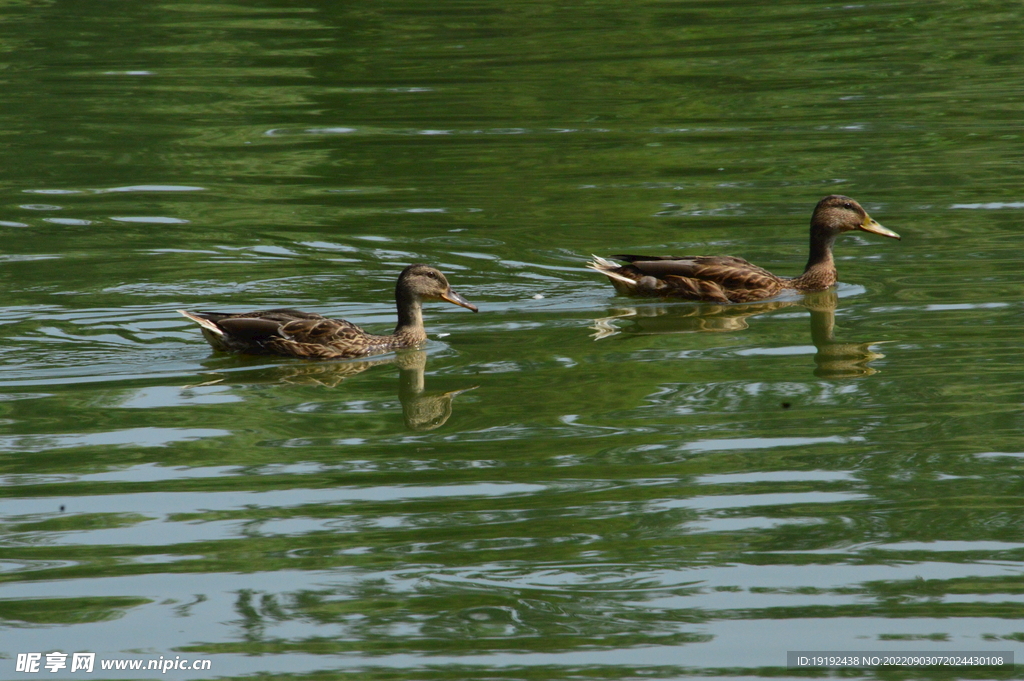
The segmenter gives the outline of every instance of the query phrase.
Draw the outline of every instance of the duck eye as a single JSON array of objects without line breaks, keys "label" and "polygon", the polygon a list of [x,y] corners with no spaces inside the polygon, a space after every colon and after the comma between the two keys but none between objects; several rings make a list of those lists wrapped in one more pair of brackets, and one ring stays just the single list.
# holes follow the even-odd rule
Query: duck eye
[{"label": "duck eye", "polygon": [[843,208],[851,210],[854,210],[854,208],[852,204],[850,203],[844,203],[842,206]]}]

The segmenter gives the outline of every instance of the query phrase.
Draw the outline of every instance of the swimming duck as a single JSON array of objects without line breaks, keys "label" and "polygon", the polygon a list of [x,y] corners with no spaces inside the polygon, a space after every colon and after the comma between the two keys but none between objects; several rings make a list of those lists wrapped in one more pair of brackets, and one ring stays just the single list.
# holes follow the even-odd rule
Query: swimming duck
[{"label": "swimming duck", "polygon": [[649,297],[670,297],[719,303],[756,301],[772,297],[788,289],[806,292],[825,290],[837,282],[837,273],[832,253],[835,240],[843,232],[859,230],[899,240],[900,236],[872,219],[856,200],[840,195],[829,195],[817,203],[811,219],[810,234],[810,255],[803,274],[794,278],[779,277],[741,258],[730,256],[661,256],[617,255],[611,257],[629,264],[621,266],[597,256],[587,266],[605,274],[620,294]]},{"label": "swimming duck", "polygon": [[478,308],[452,289],[444,275],[435,268],[421,264],[412,264],[405,268],[399,276],[395,289],[398,323],[392,335],[372,335],[350,322],[292,309],[277,309],[244,313],[200,313],[183,310],[177,311],[201,326],[203,335],[214,349],[232,352],[279,355],[309,359],[337,359],[369,356],[415,346],[426,340],[421,307],[423,301],[446,301],[477,312]]}]

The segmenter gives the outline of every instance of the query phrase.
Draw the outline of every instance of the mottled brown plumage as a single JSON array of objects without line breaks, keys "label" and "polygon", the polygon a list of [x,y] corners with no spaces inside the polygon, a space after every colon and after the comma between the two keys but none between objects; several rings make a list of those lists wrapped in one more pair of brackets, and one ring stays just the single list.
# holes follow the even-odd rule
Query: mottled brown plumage
[{"label": "mottled brown plumage", "polygon": [[442,272],[426,265],[414,264],[405,268],[398,278],[395,295],[398,314],[398,323],[392,335],[372,335],[347,320],[326,318],[318,314],[289,309],[279,309],[241,313],[195,313],[182,310],[178,312],[201,325],[204,338],[217,350],[255,354],[281,355],[309,359],[333,359],[363,357],[415,346],[426,340],[421,307],[422,301],[441,300],[465,307],[476,312],[477,308],[452,289]]},{"label": "mottled brown plumage", "polygon": [[607,276],[618,291],[625,295],[674,298],[721,303],[758,301],[775,296],[788,289],[804,292],[825,290],[837,282],[837,274],[831,250],[836,238],[843,232],[859,230],[897,239],[899,235],[883,227],[869,216],[857,202],[846,196],[832,195],[824,198],[816,205],[811,221],[810,236],[810,254],[804,273],[794,278],[779,277],[741,258],[730,256],[661,256],[617,255],[612,257],[629,264],[622,266],[596,256],[587,266]]}]

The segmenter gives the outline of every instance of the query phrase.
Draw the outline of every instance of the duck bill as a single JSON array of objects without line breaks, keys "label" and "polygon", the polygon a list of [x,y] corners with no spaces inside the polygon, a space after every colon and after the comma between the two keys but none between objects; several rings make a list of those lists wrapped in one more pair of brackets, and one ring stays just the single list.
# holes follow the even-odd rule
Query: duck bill
[{"label": "duck bill", "polygon": [[467,300],[461,295],[454,290],[449,288],[447,292],[441,295],[442,299],[453,304],[467,308],[474,312],[478,312],[478,308]]},{"label": "duck bill", "polygon": [[859,229],[868,232],[882,236],[901,240],[900,235],[895,232],[885,228],[872,218],[866,217],[864,221],[859,227]]}]

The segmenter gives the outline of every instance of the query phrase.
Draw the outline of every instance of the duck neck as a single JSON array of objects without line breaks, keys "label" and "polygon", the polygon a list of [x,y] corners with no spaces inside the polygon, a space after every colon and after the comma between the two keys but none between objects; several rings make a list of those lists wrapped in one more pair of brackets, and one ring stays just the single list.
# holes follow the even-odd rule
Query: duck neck
[{"label": "duck neck", "polygon": [[795,280],[799,288],[803,288],[811,290],[820,290],[832,286],[837,280],[837,273],[832,252],[833,246],[838,234],[834,232],[824,232],[812,229],[810,239],[810,249],[809,258],[803,274]]},{"label": "duck neck", "polygon": [[426,339],[426,334],[423,321],[421,303],[417,296],[405,289],[399,288],[396,291],[396,302],[398,322],[395,329],[395,335],[413,336],[419,340]]}]

